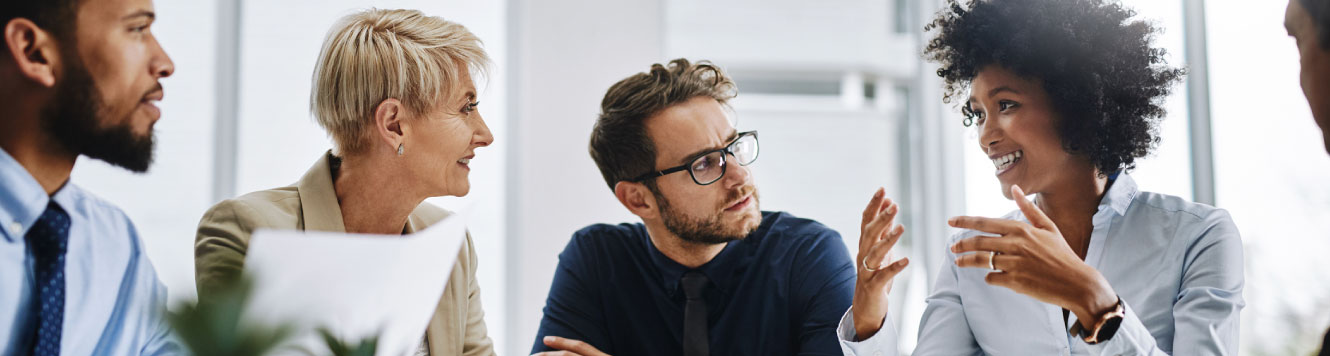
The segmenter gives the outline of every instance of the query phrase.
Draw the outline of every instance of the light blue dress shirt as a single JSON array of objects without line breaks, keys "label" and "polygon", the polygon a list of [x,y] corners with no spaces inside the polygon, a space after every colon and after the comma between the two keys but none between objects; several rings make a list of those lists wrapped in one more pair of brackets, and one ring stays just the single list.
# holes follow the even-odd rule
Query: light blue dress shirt
[{"label": "light blue dress shirt", "polygon": [[165,322],[166,293],[145,253],[142,242],[129,218],[116,207],[69,182],[50,198],[35,179],[5,151],[0,148],[0,355],[25,355],[30,351],[36,321],[33,258],[24,238],[52,198],[68,213],[71,221],[65,270],[66,296],[60,352],[65,355],[172,355],[185,353]]},{"label": "light blue dress shirt", "polygon": [[[921,322],[915,355],[1234,355],[1238,353],[1239,314],[1243,306],[1243,256],[1240,236],[1227,211],[1167,195],[1139,191],[1135,182],[1127,174],[1121,174],[1105,195],[1093,220],[1093,232],[1085,261],[1107,279],[1124,304],[1127,314],[1114,338],[1092,346],[1068,333],[1069,326],[1077,322],[1074,313],[1064,324],[1062,309],[1005,288],[986,284],[984,278],[991,270],[980,268],[960,268],[951,263],[958,255],[948,252],[930,294]],[[856,343],[851,310],[843,316],[838,332],[845,355],[896,355],[898,335],[889,321],[871,338]],[[951,243],[980,234],[971,230],[952,236]],[[1003,218],[1029,222],[1018,209]]]}]

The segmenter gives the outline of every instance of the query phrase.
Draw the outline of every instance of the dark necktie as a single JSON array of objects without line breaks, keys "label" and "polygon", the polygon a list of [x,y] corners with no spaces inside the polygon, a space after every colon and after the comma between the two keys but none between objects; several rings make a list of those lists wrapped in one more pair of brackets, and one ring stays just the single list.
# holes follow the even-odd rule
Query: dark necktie
[{"label": "dark necktie", "polygon": [[31,354],[35,356],[56,356],[60,354],[60,345],[65,297],[65,255],[67,250],[70,221],[69,215],[52,200],[37,222],[25,235],[25,239],[35,259],[36,294],[37,300],[36,310],[38,316],[35,339]]},{"label": "dark necktie", "polygon": [[708,282],[707,276],[698,271],[690,271],[684,274],[681,281],[686,297],[683,330],[683,356],[709,356],[709,350],[707,316],[708,313],[703,291]]}]

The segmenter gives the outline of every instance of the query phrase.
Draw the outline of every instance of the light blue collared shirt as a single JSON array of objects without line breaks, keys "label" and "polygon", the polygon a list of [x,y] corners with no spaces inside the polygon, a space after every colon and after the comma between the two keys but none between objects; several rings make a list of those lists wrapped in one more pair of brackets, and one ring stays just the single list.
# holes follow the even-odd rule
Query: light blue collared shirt
[{"label": "light blue collared shirt", "polygon": [[51,198],[29,172],[0,148],[0,355],[25,355],[31,350],[37,315],[35,311],[33,257],[23,236],[33,227],[52,198],[70,215],[70,228],[65,269],[66,298],[61,342],[61,355],[171,355],[185,353],[165,322],[167,294],[147,256],[133,224],[121,210],[68,182]]},{"label": "light blue collared shirt", "polygon": [[[1114,338],[1092,346],[1066,331],[1077,322],[1073,313],[1065,324],[1061,308],[985,282],[988,269],[956,267],[951,261],[958,256],[948,251],[930,294],[921,322],[915,355],[1233,355],[1238,353],[1239,314],[1243,306],[1243,250],[1238,230],[1225,210],[1162,194],[1138,191],[1136,183],[1127,175],[1121,173],[1105,195],[1093,220],[1093,232],[1085,261],[1105,277],[1125,305],[1126,315]],[[856,343],[851,312],[845,313],[838,332],[845,355],[896,355],[898,337],[890,320],[871,338]],[[968,229],[952,237],[951,243],[981,234]],[[1018,210],[1003,218],[1029,222]]]}]

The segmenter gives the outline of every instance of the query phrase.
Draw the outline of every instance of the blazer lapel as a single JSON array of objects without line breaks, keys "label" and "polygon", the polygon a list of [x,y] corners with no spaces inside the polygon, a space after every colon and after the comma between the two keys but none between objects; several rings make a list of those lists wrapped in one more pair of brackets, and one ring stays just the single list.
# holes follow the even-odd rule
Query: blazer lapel
[{"label": "blazer lapel", "polygon": [[333,185],[332,172],[332,153],[328,151],[307,171],[297,184],[297,189],[301,204],[301,215],[305,230],[337,232],[345,232],[345,226]]}]

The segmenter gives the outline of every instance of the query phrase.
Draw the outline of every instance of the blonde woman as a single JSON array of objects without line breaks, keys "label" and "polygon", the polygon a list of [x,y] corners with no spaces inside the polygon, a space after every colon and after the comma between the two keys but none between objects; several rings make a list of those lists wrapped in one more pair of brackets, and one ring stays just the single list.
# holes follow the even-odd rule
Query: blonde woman
[{"label": "blonde woman", "polygon": [[[469,192],[468,165],[478,148],[490,145],[494,139],[477,109],[477,94],[470,73],[483,70],[490,62],[478,39],[461,25],[412,10],[373,10],[348,15],[335,24],[324,42],[313,77],[310,107],[320,126],[330,135],[336,147],[319,157],[306,174],[293,185],[250,193],[215,205],[202,218],[196,236],[196,278],[201,299],[205,299],[221,285],[238,277],[242,269],[249,239],[255,228],[290,229],[383,234],[406,234],[423,229],[450,214],[423,201],[430,196],[463,196]],[[474,247],[468,235],[417,355],[493,355],[493,343],[487,336],[475,273],[477,263]]]}]

